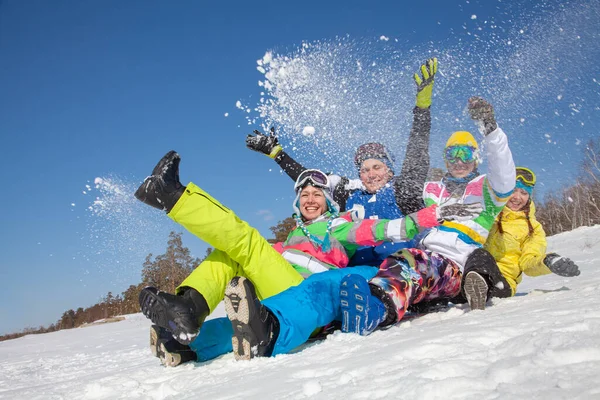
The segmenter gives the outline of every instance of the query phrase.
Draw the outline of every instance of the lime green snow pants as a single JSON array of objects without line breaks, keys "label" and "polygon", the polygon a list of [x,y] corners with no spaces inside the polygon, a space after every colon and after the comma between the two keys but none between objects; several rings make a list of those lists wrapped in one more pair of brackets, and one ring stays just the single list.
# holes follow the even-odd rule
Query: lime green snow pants
[{"label": "lime green snow pants", "polygon": [[215,249],[181,284],[177,289],[184,287],[192,287],[202,294],[212,312],[223,298],[226,286],[234,276],[243,276],[251,280],[255,286],[258,296],[262,299],[270,297],[302,282],[303,278],[260,234],[257,230],[238,218],[235,214],[193,183],[189,183],[184,193],[170,212],[168,216],[196,236],[208,243]]}]

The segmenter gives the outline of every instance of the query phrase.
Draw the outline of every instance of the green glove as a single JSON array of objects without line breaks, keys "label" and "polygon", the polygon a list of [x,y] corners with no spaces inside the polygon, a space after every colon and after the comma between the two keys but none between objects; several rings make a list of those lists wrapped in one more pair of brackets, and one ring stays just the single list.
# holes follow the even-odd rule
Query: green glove
[{"label": "green glove", "polygon": [[417,73],[414,74],[414,79],[417,85],[417,93],[416,106],[423,109],[427,108],[431,106],[432,90],[433,89],[434,77],[437,72],[437,58],[430,58],[420,67],[421,71],[422,77]]}]

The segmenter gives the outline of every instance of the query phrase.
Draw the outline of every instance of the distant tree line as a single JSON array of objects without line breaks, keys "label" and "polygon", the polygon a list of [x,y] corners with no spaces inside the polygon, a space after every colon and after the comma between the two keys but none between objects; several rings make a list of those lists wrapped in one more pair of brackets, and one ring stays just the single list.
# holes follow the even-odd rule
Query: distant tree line
[{"label": "distant tree line", "polygon": [[[98,303],[90,307],[65,311],[57,322],[47,327],[27,328],[20,332],[0,336],[0,341],[11,339],[34,333],[43,333],[78,327],[96,321],[120,315],[139,312],[138,295],[143,288],[150,285],[172,293],[183,280],[203,259],[193,258],[188,248],[184,247],[181,238],[181,233],[170,232],[166,253],[154,257],[150,253],[143,263],[142,282],[136,285],[131,285],[122,293],[115,296],[111,291]],[[547,193],[543,201],[536,201],[536,217],[542,224],[547,234],[552,235],[574,229],[581,226],[591,226],[600,223],[600,139],[588,143],[583,152],[584,157],[579,175],[573,184],[565,186],[557,193]],[[275,237],[268,242],[273,243],[284,241],[291,230],[295,229],[295,221],[291,216],[280,221],[270,229]],[[211,253],[212,249],[208,248],[205,258]],[[442,171],[432,171],[437,174]]]},{"label": "distant tree line", "polygon": [[583,159],[578,177],[569,185],[565,185],[559,192],[546,194],[542,202],[537,206],[536,217],[542,224],[547,235],[552,235],[572,230],[578,227],[600,224],[600,138],[589,142],[583,150]]},{"label": "distant tree line", "polygon": [[[0,341],[17,338],[29,334],[45,333],[65,329],[69,329],[120,315],[140,312],[138,297],[141,290],[145,287],[150,285],[158,288],[163,291],[174,292],[179,283],[203,260],[192,257],[188,248],[183,246],[181,233],[171,232],[168,240],[166,252],[155,257],[151,253],[147,256],[143,264],[142,273],[142,282],[136,285],[130,285],[123,293],[114,295],[111,291],[97,303],[87,308],[80,307],[75,310],[71,309],[64,312],[58,321],[46,327],[42,326],[38,328],[25,328],[22,332],[8,334],[0,336]],[[208,247],[206,257],[213,250]]]}]

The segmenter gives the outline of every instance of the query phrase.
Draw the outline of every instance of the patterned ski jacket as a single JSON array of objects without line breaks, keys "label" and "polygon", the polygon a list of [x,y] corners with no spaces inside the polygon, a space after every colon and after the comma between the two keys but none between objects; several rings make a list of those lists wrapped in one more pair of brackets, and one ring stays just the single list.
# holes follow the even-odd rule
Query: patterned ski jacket
[{"label": "patterned ski jacket", "polygon": [[[328,251],[324,251],[313,243],[299,226],[291,232],[285,242],[275,243],[274,248],[304,276],[337,268],[343,268],[348,265],[349,259],[360,246],[377,246],[385,241],[398,242],[407,241],[428,227],[437,225],[435,206],[421,210],[406,217],[392,220],[374,219],[356,220],[356,213],[344,213],[331,221],[329,242],[330,240],[330,247]],[[325,237],[331,214],[327,213],[305,225],[309,233],[321,239]]]},{"label": "patterned ski jacket", "polygon": [[[493,226],[486,242],[485,247],[495,259],[501,272],[511,287],[513,296],[516,292],[517,285],[521,282],[523,273],[529,276],[538,276],[552,273],[543,262],[546,254],[547,241],[542,225],[535,219],[535,206],[531,201],[529,213],[529,220],[533,229],[533,233],[529,234],[529,227],[527,223],[527,217],[525,211],[513,211],[506,207]],[[502,222],[503,235],[498,230],[498,219]]]},{"label": "patterned ski jacket", "polygon": [[496,217],[501,211],[511,195],[515,185],[515,166],[505,133],[499,127],[484,138],[482,147],[485,148],[489,171],[487,175],[479,175],[464,185],[458,193],[451,193],[444,181],[426,182],[423,193],[424,202],[428,206],[435,204],[440,205],[447,202],[454,202],[466,204],[480,202],[485,210],[476,219],[464,221],[446,221],[438,227],[434,228],[420,241],[419,246],[428,250],[436,252],[457,262],[463,268],[467,258],[476,248],[483,246]]}]

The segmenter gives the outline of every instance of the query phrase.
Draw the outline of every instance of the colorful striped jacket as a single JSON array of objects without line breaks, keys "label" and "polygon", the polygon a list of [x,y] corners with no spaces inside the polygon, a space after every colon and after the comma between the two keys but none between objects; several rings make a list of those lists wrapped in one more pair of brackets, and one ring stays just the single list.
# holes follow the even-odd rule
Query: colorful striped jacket
[{"label": "colorful striped jacket", "polygon": [[484,210],[476,219],[464,221],[445,221],[441,226],[434,228],[420,241],[419,246],[428,250],[436,252],[453,260],[463,268],[468,256],[477,248],[483,246],[496,217],[500,212],[510,197],[515,185],[515,166],[505,133],[499,127],[486,136],[483,142],[488,162],[488,174],[478,176],[466,184],[462,193],[449,193],[444,181],[426,182],[423,193],[424,202],[428,206],[435,204],[439,205],[449,202],[456,202],[465,204],[478,202],[483,205]]},{"label": "colorful striped jacket", "polygon": [[[360,246],[375,246],[387,241],[396,243],[410,240],[421,231],[429,227],[437,225],[436,214],[436,206],[421,210],[406,217],[392,220],[378,219],[356,219],[355,213],[347,212],[332,220],[330,234],[330,251],[324,251],[313,244],[302,229],[298,227],[291,232],[285,242],[275,243],[274,248],[304,276],[336,268],[343,268],[347,266],[350,258]],[[327,212],[320,217],[305,224],[308,232],[322,239],[325,235],[331,214]]]}]

